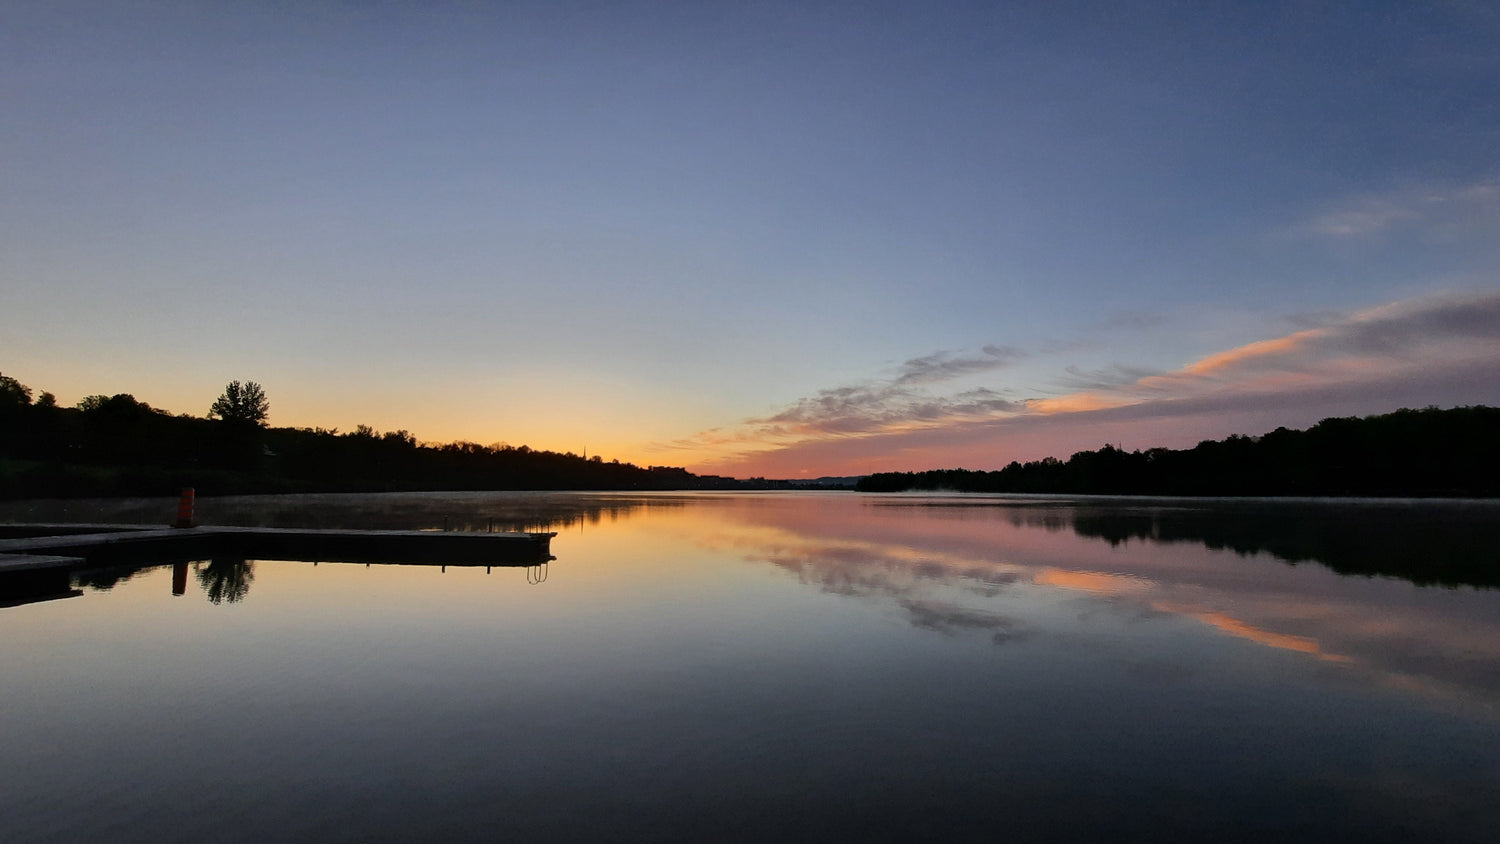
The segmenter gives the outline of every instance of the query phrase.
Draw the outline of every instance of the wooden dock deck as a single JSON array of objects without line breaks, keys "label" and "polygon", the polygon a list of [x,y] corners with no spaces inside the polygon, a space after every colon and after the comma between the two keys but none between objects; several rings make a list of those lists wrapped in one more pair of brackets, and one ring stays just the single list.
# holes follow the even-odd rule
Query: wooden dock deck
[{"label": "wooden dock deck", "polygon": [[71,587],[71,571],[86,565],[83,558],[38,554],[20,554],[0,553],[0,609],[54,599],[80,596],[82,592]]},{"label": "wooden dock deck", "polygon": [[0,608],[80,596],[82,592],[74,587],[74,579],[92,570],[121,566],[133,568],[164,564],[174,564],[174,594],[182,594],[189,560],[286,560],[440,566],[527,567],[529,580],[551,560],[550,541],[555,533],[342,530],[209,526],[179,528],[110,524],[0,524]]},{"label": "wooden dock deck", "polygon": [[74,569],[85,566],[137,561],[170,561],[228,556],[256,559],[455,565],[531,566],[549,560],[552,533],[344,530],[211,526],[177,529],[130,525],[57,526],[51,525],[6,525],[0,528],[0,544],[0,575],[45,569]]}]

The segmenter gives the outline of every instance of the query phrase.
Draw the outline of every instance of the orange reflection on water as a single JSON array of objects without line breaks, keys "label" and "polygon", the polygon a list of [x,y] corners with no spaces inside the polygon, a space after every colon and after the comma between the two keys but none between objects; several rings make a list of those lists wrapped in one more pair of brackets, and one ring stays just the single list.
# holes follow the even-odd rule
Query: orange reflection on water
[{"label": "orange reflection on water", "polygon": [[1425,587],[1390,577],[1350,577],[1316,564],[1290,565],[1268,552],[1241,553],[1183,536],[1163,539],[1110,530],[1103,518],[1140,519],[1143,508],[1126,503],[1106,509],[1061,503],[939,494],[927,496],[783,497],[726,501],[710,517],[721,537],[729,524],[743,525],[734,544],[747,559],[770,562],[827,591],[933,613],[940,605],[957,613],[1000,612],[1033,627],[1055,623],[1017,585],[1078,593],[1081,600],[1104,600],[1193,621],[1218,634],[1327,663],[1335,663],[1389,686],[1500,709],[1500,684],[1491,666],[1500,663],[1500,623],[1484,590]]},{"label": "orange reflection on water", "polygon": [[1190,617],[1200,621],[1228,634],[1270,647],[1308,654],[1330,661],[1339,662],[1351,662],[1350,657],[1325,652],[1316,640],[1308,637],[1277,633],[1256,627],[1225,613],[1199,610],[1166,603],[1157,603],[1152,606],[1160,610]]},{"label": "orange reflection on water", "polygon": [[[1203,607],[1154,599],[1148,605],[1155,611],[1196,619],[1224,633],[1270,647],[1312,655],[1329,661],[1350,662],[1349,657],[1325,652],[1315,638],[1275,632],[1255,626],[1226,612],[1207,609]],[[1037,585],[1064,588],[1102,596],[1143,596],[1156,590],[1156,584],[1144,578],[1085,571],[1070,571],[1047,567],[1034,575],[1033,582]]]},{"label": "orange reflection on water", "polygon": [[[1168,614],[1206,626],[1200,631],[1339,665],[1403,688],[1500,707],[1500,618],[1484,589],[1425,587],[1388,577],[1350,577],[1316,564],[1289,565],[1268,551],[1235,552],[1232,547],[1257,547],[1237,509],[1223,516],[1226,532],[1216,545],[1197,537],[1193,520],[1150,524],[1162,505],[988,499],[978,496],[865,496],[849,494],[645,494],[563,496],[574,516],[556,523],[551,576],[538,594],[522,570],[396,567],[350,572],[346,565],[258,562],[246,603],[318,604],[325,615],[363,624],[373,600],[404,616],[470,607],[491,612],[497,626],[606,614],[657,612],[664,605],[686,609],[726,595],[742,596],[749,613],[756,595],[786,585],[788,574],[807,587],[895,608],[914,625],[954,633],[982,627],[1005,641],[1035,641],[1076,623],[1071,611],[1088,604],[1158,616]],[[70,610],[42,605],[13,610],[40,626],[56,615],[59,624],[138,602],[143,612],[160,612],[173,593],[169,570],[145,572],[115,588],[109,603],[86,597]],[[232,607],[179,599],[164,609],[176,612],[233,612]],[[497,497],[485,507],[536,505],[530,496]],[[483,525],[492,511],[480,508],[471,523]],[[202,596],[199,584],[189,581],[189,595]]]},{"label": "orange reflection on water", "polygon": [[1045,568],[1034,575],[1033,582],[1038,585],[1059,587],[1087,592],[1092,594],[1112,596],[1142,594],[1151,590],[1154,584],[1150,581],[1142,578],[1085,571],[1070,571],[1053,568]]}]

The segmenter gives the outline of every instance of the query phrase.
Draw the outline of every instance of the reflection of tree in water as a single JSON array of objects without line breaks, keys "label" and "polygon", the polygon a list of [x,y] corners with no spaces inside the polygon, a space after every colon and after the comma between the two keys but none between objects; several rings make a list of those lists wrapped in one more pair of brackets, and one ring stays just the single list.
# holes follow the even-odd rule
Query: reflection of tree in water
[{"label": "reflection of tree in water", "polygon": [[210,602],[216,605],[225,602],[233,603],[243,600],[254,577],[253,563],[244,559],[228,558],[216,558],[205,564],[199,565],[195,571],[196,577],[203,588]]},{"label": "reflection of tree in water", "polygon": [[1346,499],[1106,499],[1010,499],[948,496],[933,498],[876,499],[877,506],[918,507],[937,511],[998,510],[1012,526],[1057,532],[1070,528],[1081,537],[1104,540],[1114,547],[1134,541],[1162,544],[1185,543],[1247,555],[1266,553],[1290,564],[1315,562],[1343,575],[1399,577],[1421,586],[1436,585],[1500,589],[1500,502],[1485,500],[1454,501],[1369,499],[1357,502]]},{"label": "reflection of tree in water", "polygon": [[1374,503],[1358,507],[1330,504],[1248,502],[1237,506],[1189,508],[1143,507],[1131,511],[1079,508],[1072,527],[1081,536],[1103,539],[1114,546],[1134,539],[1162,543],[1186,542],[1248,554],[1265,552],[1289,563],[1316,562],[1342,574],[1397,576],[1419,585],[1472,586],[1482,588],[1500,588],[1500,508],[1483,504],[1442,506],[1411,503],[1395,507]]},{"label": "reflection of tree in water", "polygon": [[549,493],[409,493],[281,495],[200,502],[200,515],[213,523],[264,527],[410,530],[497,531],[549,531],[616,521],[645,510],[682,509],[690,498],[665,495]]},{"label": "reflection of tree in water", "polygon": [[118,584],[128,580],[138,573],[144,570],[140,565],[122,565],[103,568],[89,568],[74,573],[73,580],[76,585],[81,588],[88,588],[98,591],[108,591]]}]

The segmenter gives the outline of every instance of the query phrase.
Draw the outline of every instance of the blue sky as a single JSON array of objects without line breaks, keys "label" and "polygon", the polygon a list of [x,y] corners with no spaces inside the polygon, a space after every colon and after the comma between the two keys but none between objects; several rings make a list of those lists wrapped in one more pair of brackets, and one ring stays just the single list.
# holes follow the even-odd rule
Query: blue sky
[{"label": "blue sky", "polygon": [[946,465],[985,467],[1115,442],[1143,448],[1417,404],[1500,403],[1500,98],[1500,9],[1489,3],[1120,3],[54,3],[0,6],[0,370],[69,403],[89,394],[128,391],[158,407],[201,415],[230,378],[258,380],[271,396],[273,425],[407,428],[423,439],[519,443],[734,474],[813,475]]}]

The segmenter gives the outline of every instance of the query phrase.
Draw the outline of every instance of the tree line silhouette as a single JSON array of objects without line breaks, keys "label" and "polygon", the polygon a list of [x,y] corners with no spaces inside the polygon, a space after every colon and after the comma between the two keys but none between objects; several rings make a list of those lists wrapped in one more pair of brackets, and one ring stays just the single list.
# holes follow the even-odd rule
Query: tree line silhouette
[{"label": "tree line silhouette", "polygon": [[125,394],[88,396],[73,407],[60,407],[51,393],[43,392],[33,401],[33,389],[0,373],[0,498],[172,495],[182,486],[193,486],[206,495],[261,493],[453,490],[690,490],[788,487],[783,482],[693,474],[679,467],[637,465],[521,446],[476,444],[471,442],[421,443],[407,430],[379,432],[364,424],[342,434],[336,429],[267,427],[269,400],[256,382],[231,382],[205,417],[169,413]]},{"label": "tree line silhouette", "polygon": [[857,483],[856,490],[874,492],[937,490],[984,492],[1134,495],[1247,496],[1500,497],[1500,408],[1474,406],[1449,409],[1403,409],[1382,415],[1325,419],[1304,431],[1281,428],[1258,437],[1235,435],[1223,440],[1206,440],[1191,449],[1156,448],[1128,452],[1112,445],[1075,453],[1066,461],[1051,457],[1025,463],[1013,462],[996,472],[958,469],[870,474]]}]

